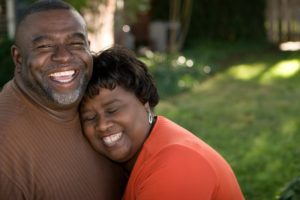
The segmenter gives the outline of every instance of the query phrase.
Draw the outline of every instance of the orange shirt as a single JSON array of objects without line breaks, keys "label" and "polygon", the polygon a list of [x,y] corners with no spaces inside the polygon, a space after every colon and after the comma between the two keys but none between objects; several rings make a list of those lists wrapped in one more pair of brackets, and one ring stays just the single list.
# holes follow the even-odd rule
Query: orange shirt
[{"label": "orange shirt", "polygon": [[152,131],[145,143],[138,157],[132,172],[131,173],[123,199],[126,200],[202,200],[243,200],[244,198],[236,178],[230,166],[217,152],[204,142],[193,134],[162,116],[158,116]]}]

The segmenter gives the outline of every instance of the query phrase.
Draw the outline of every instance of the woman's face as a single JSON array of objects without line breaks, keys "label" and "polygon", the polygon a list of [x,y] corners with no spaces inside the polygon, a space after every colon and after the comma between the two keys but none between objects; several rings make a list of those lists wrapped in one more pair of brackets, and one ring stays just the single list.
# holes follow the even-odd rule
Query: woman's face
[{"label": "woman's face", "polygon": [[150,129],[150,124],[149,126],[147,111],[150,111],[148,103],[144,104],[141,103],[134,93],[128,91],[119,86],[112,90],[101,88],[99,94],[93,98],[86,101],[81,107],[81,120],[83,127],[84,133],[94,148],[100,153],[117,162],[126,162],[131,160],[138,153],[144,142]]}]

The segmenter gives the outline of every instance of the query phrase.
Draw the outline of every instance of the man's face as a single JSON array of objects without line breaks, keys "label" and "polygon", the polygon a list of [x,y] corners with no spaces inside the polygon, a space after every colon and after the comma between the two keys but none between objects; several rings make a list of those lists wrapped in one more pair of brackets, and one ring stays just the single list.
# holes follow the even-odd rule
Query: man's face
[{"label": "man's face", "polygon": [[86,30],[84,22],[80,16],[71,11],[58,9],[54,10],[38,12],[27,16],[21,24],[16,37],[16,45],[12,49],[12,53],[16,66],[17,71],[16,76],[19,76],[18,82],[21,88],[30,96],[41,104],[54,109],[70,107],[78,104],[81,99],[92,72],[92,58],[89,49]]}]

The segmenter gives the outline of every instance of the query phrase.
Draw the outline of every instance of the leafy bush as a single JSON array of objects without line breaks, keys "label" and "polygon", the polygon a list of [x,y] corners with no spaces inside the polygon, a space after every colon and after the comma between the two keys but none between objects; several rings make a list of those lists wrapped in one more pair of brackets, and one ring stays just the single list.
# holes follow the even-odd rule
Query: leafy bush
[{"label": "leafy bush", "polygon": [[300,200],[300,177],[298,177],[289,182],[288,184],[283,190],[279,198],[279,200]]},{"label": "leafy bush", "polygon": [[155,79],[161,98],[164,98],[175,95],[188,90],[193,87],[194,84],[202,80],[206,77],[209,76],[209,72],[205,73],[203,70],[202,66],[195,66],[194,61],[190,58],[187,57],[182,54],[170,55],[160,53],[156,53],[149,57],[145,57],[141,58],[149,67],[151,72]]},{"label": "leafy bush", "polygon": [[6,38],[2,38],[4,39],[0,39],[0,67],[0,88],[9,80],[13,77],[14,67],[14,65],[10,55],[10,50],[12,43],[12,41]]}]

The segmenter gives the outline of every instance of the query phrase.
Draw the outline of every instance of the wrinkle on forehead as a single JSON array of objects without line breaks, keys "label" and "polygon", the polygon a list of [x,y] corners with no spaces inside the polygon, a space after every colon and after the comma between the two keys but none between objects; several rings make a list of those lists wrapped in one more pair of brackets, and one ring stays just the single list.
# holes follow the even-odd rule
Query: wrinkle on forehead
[{"label": "wrinkle on forehead", "polygon": [[[66,18],[68,18],[68,20],[72,20],[72,22],[77,23],[82,29],[83,33],[87,38],[87,29],[86,24],[83,18],[76,10],[54,9],[53,10],[49,10],[37,12],[33,13],[29,15],[24,19],[22,21],[16,29],[15,40],[16,45],[20,44],[20,40],[25,37],[24,36],[28,30],[28,27],[33,28],[34,28],[33,23],[41,23],[41,26],[49,27],[49,31],[54,25],[55,24],[62,24],[61,29],[62,27],[62,30],[67,28]],[[65,14],[58,15],[58,13],[63,13]],[[59,18],[58,16],[63,16],[63,18]],[[46,19],[50,19],[53,18],[53,20],[49,20],[49,21]],[[40,22],[44,20],[44,24]]]}]

